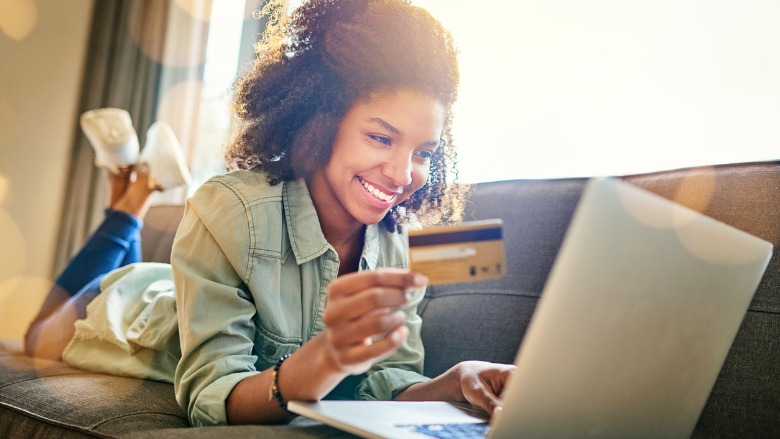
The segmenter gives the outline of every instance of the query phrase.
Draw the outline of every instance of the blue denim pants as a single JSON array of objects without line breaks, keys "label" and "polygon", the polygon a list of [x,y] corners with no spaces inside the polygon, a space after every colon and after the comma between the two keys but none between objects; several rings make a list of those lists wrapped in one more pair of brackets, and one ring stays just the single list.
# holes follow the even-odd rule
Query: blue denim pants
[{"label": "blue denim pants", "polygon": [[74,332],[73,325],[76,320],[86,318],[86,306],[100,291],[100,282],[111,270],[133,263],[141,261],[141,246],[140,231],[143,226],[142,220],[123,212],[107,209],[105,219],[66,266],[56,279],[37,315],[30,324],[25,339],[26,348],[29,354],[47,357],[54,357],[40,351],[44,345],[50,346],[49,353],[63,350]]}]

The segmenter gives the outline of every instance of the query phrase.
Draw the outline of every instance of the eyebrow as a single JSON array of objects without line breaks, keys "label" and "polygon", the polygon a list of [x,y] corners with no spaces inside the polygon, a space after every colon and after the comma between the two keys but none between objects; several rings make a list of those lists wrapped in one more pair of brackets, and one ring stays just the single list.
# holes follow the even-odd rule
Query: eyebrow
[{"label": "eyebrow", "polygon": [[396,135],[400,134],[400,130],[399,130],[388,122],[378,117],[374,117],[369,119],[369,122],[372,122],[380,125],[389,131]]},{"label": "eyebrow", "polygon": [[[391,124],[383,119],[378,117],[374,117],[367,120],[370,122],[376,123],[394,134],[399,135],[401,134],[400,130],[399,130]],[[439,139],[434,141],[429,141],[422,144],[422,145],[427,146],[438,146],[441,141]]]}]

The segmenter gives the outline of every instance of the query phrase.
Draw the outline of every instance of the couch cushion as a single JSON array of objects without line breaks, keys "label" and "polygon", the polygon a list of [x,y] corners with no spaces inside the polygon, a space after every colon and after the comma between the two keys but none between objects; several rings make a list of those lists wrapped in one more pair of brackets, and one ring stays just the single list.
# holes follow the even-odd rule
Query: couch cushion
[{"label": "couch cushion", "polygon": [[175,400],[172,385],[163,383],[89,373],[72,368],[60,362],[29,358],[24,355],[20,341],[0,340],[0,437],[117,437],[129,431],[138,431],[189,426],[186,416]]}]

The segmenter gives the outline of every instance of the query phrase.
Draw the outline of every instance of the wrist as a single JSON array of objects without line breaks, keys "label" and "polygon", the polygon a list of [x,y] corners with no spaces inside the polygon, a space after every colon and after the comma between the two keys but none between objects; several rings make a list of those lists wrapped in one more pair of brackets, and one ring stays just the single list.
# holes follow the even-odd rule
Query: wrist
[{"label": "wrist", "polygon": [[286,359],[290,357],[290,353],[281,357],[273,368],[272,375],[272,381],[271,386],[269,390],[269,401],[276,401],[280,408],[287,411],[287,402],[281,392],[279,385],[279,372],[282,364]]},{"label": "wrist", "polygon": [[449,396],[454,401],[465,401],[467,400],[463,392],[462,384],[463,376],[464,364],[461,362],[452,367],[444,374],[449,382],[446,387],[451,391]]},{"label": "wrist", "polygon": [[432,400],[456,402],[468,401],[467,400],[462,390],[461,378],[462,372],[462,366],[457,364],[440,375],[430,380],[413,384],[408,387],[398,394],[394,399],[401,401],[419,401]]},{"label": "wrist", "polygon": [[322,334],[318,334],[291,355],[284,363],[277,372],[278,387],[285,402],[296,400],[311,401],[319,400],[332,390],[347,374],[340,371],[329,358],[322,338]]},{"label": "wrist", "polygon": [[329,329],[326,329],[313,338],[309,343],[315,348],[317,353],[316,362],[318,369],[327,375],[338,376],[338,380],[339,382],[350,374],[345,371],[341,364],[336,358],[332,349],[327,340]]}]

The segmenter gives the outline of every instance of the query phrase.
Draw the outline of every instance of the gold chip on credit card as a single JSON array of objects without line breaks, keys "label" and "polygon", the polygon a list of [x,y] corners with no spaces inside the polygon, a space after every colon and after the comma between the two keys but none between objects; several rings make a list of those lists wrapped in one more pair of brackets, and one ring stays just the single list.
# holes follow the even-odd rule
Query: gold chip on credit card
[{"label": "gold chip on credit card", "polygon": [[481,221],[465,222],[460,224],[441,226],[409,231],[410,269],[428,276],[430,285],[486,280],[500,277],[505,274],[504,249],[502,233],[503,222],[499,219]]}]

